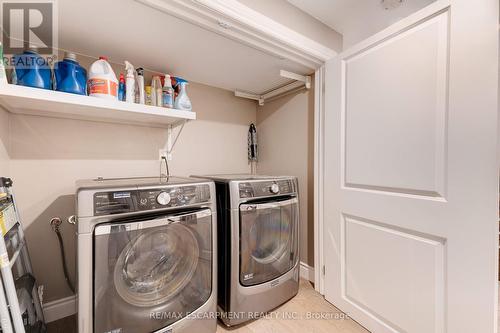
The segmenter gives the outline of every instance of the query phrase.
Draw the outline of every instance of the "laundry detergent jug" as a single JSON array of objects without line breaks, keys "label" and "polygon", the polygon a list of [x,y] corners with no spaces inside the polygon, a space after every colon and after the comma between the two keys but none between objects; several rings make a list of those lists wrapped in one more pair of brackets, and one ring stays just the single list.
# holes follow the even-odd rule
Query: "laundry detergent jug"
[{"label": "laundry detergent jug", "polygon": [[13,56],[15,71],[15,75],[17,79],[17,84],[20,85],[45,89],[52,89],[52,73],[49,65],[47,61],[37,53],[36,49],[29,49],[21,54]]},{"label": "laundry detergent jug", "polygon": [[117,99],[118,91],[118,81],[114,72],[111,66],[108,62],[106,57],[101,57],[91,65],[88,76],[88,85],[89,95],[91,96],[109,99]]},{"label": "laundry detergent jug", "polygon": [[87,71],[78,63],[76,59],[76,55],[72,53],[65,53],[64,59],[56,64],[54,71],[55,77],[55,90],[65,92],[83,95],[86,95],[87,91]]}]

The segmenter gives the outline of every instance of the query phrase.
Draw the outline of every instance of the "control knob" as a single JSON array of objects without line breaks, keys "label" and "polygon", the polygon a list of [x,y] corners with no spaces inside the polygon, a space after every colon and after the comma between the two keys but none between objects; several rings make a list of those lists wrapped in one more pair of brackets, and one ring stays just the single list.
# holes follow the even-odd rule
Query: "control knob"
[{"label": "control knob", "polygon": [[165,206],[169,204],[171,200],[171,198],[170,194],[164,191],[159,193],[156,199],[157,203],[163,206]]},{"label": "control knob", "polygon": [[272,184],[270,188],[271,193],[275,194],[279,193],[280,189],[278,185],[279,184]]}]

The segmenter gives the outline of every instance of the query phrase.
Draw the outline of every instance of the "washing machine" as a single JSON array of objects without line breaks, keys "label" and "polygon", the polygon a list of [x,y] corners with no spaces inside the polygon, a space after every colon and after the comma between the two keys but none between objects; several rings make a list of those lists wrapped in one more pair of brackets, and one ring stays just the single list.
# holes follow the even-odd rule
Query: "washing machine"
[{"label": "washing machine", "polygon": [[297,294],[299,286],[299,249],[298,245],[299,229],[299,203],[297,179],[293,177],[280,177],[245,175],[213,175],[211,176],[201,176],[215,181],[217,196],[218,228],[218,308],[222,321],[228,326],[237,325],[260,316],[286,302]]},{"label": "washing machine", "polygon": [[217,262],[216,257],[216,208],[214,183],[205,179],[171,178],[98,179],[77,182],[78,302],[78,333],[144,333],[157,332],[192,333],[212,333],[216,331]]}]

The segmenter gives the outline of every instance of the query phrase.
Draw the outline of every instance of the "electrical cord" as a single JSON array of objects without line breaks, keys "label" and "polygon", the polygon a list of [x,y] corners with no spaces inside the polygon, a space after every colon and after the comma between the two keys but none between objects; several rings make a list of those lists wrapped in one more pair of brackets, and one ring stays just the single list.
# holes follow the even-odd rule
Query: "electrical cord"
[{"label": "electrical cord", "polygon": [[[184,120],[175,138],[169,147],[168,143],[170,142],[170,135],[169,133],[169,138],[166,144],[165,145],[164,149],[166,152],[167,156],[170,156],[179,138],[186,123],[186,120]],[[162,171],[163,160],[165,162],[166,172],[166,177],[169,178],[170,176],[170,172],[168,162],[168,161],[165,155],[161,157],[160,166],[160,178],[163,176]]]},{"label": "electrical cord", "polygon": [[63,270],[66,282],[71,291],[75,294],[75,288],[69,277],[68,269],[66,261],[66,257],[63,240],[62,235],[60,231],[60,226],[62,222],[60,218],[53,218],[50,223],[53,229],[57,236],[59,244],[61,255],[63,267]]},{"label": "electrical cord", "polygon": [[164,160],[166,169],[166,175],[168,179],[170,176],[170,174],[168,162],[167,158],[164,156],[162,156],[162,161],[160,163],[160,176],[162,175],[161,171],[163,162]]}]

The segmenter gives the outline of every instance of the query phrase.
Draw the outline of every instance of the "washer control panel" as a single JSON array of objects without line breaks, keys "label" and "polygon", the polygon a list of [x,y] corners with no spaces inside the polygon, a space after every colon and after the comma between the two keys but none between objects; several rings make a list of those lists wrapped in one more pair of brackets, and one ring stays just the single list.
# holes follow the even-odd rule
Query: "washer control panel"
[{"label": "washer control panel", "polygon": [[144,189],[125,191],[120,191],[100,192],[94,194],[94,216],[117,214],[160,209],[186,206],[210,201],[210,189],[208,184],[199,185],[171,187],[150,189]]},{"label": "washer control panel", "polygon": [[250,198],[271,196],[275,195],[292,194],[296,192],[297,190],[295,181],[291,179],[286,179],[284,180],[267,181],[249,182],[243,182],[239,184],[239,188],[240,198]]}]

